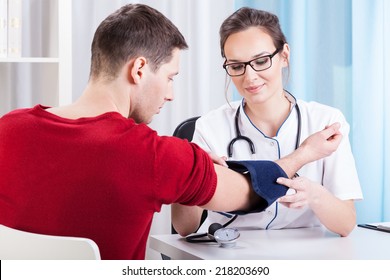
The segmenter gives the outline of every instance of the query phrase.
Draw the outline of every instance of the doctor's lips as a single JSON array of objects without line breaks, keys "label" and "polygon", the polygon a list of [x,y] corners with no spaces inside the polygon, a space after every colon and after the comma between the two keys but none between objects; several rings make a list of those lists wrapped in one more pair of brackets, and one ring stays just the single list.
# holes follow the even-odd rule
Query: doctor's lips
[{"label": "doctor's lips", "polygon": [[264,85],[265,84],[260,84],[262,85],[250,86],[245,88],[245,90],[252,93],[256,93],[261,90]]}]

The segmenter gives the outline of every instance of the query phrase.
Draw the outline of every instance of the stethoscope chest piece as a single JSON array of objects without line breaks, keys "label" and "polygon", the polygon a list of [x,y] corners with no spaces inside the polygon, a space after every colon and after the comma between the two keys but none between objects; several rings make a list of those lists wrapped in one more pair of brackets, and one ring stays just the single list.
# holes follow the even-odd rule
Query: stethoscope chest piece
[{"label": "stethoscope chest piece", "polygon": [[214,234],[214,237],[218,244],[222,247],[226,248],[230,248],[236,246],[236,242],[240,236],[240,234],[238,230],[234,228],[221,228],[217,230],[216,230]]}]

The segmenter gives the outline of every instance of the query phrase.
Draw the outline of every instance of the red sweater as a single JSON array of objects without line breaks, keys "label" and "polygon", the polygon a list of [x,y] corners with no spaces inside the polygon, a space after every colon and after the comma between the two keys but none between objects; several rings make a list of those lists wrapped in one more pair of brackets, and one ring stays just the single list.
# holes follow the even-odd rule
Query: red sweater
[{"label": "red sweater", "polygon": [[90,118],[82,118],[75,120],[64,119],[49,113],[42,106],[38,105],[33,108],[16,110],[0,118],[0,223],[10,227],[32,232],[55,235],[85,237],[92,239],[98,244],[102,259],[144,259],[146,244],[154,212],[160,211],[162,205],[177,202],[189,205],[201,205],[207,203],[214,194],[217,180],[213,165],[208,155],[196,145],[174,137],[162,137],[145,125],[138,125],[131,119],[123,118],[120,114],[113,112]]}]

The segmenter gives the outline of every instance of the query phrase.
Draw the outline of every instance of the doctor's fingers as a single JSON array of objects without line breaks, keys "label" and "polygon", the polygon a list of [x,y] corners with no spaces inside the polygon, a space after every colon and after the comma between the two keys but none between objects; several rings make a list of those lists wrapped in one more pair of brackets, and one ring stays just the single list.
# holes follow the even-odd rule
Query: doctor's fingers
[{"label": "doctor's fingers", "polygon": [[289,208],[300,208],[306,205],[308,205],[308,201],[305,193],[303,192],[297,192],[296,194],[286,195],[282,197],[280,197],[277,201],[285,206]]},{"label": "doctor's fingers", "polygon": [[328,126],[322,131],[321,132],[327,141],[326,143],[328,144],[330,149],[334,151],[337,149],[343,137],[343,136],[339,130],[340,126],[340,124],[339,123],[335,123],[329,126]]},{"label": "doctor's fingers", "polygon": [[277,183],[293,189],[297,191],[300,190],[302,190],[306,188],[305,186],[309,184],[309,180],[307,178],[303,177],[299,177],[291,179],[281,177],[277,179]]},{"label": "doctor's fingers", "polygon": [[341,126],[341,124],[337,122],[325,127],[320,133],[324,136],[325,139],[328,139],[335,136],[340,135],[341,135],[341,132],[339,130]]},{"label": "doctor's fingers", "polygon": [[281,203],[286,207],[292,209],[298,209],[302,208],[308,204],[307,202],[299,201],[300,202],[290,203]]},{"label": "doctor's fingers", "polygon": [[218,164],[222,166],[228,167],[228,165],[226,163],[227,157],[223,156],[224,157],[219,157],[219,156],[212,152],[209,152],[208,154],[209,156],[215,164]]}]

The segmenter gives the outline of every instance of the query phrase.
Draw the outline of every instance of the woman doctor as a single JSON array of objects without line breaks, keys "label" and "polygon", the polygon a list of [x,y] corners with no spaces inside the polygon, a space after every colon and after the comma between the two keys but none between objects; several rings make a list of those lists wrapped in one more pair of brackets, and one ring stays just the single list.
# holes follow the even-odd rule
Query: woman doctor
[{"label": "woman doctor", "polygon": [[[225,159],[240,160],[273,160],[278,159],[290,153],[308,136],[335,122],[341,123],[340,131],[343,135],[343,139],[337,151],[327,158],[306,165],[298,172],[299,177],[292,179],[284,179],[278,182],[290,188],[286,195],[280,198],[263,212],[241,215],[229,226],[239,228],[277,229],[322,226],[342,236],[347,236],[353,229],[356,223],[354,200],[362,199],[362,194],[348,137],[349,126],[341,112],[337,109],[314,102],[298,100],[283,88],[283,71],[289,67],[290,48],[281,30],[277,16],[264,11],[248,8],[241,8],[226,19],[220,29],[220,43],[222,55],[225,59],[224,68],[242,97],[241,101],[231,102],[201,117],[197,122],[193,141],[204,149]],[[194,232],[199,226],[202,209],[177,204],[172,206],[172,223],[178,233],[184,236]],[[198,232],[206,232],[211,223],[225,224],[233,216],[228,213],[220,213],[208,211],[208,216]],[[240,134],[247,139],[233,140]]]}]

